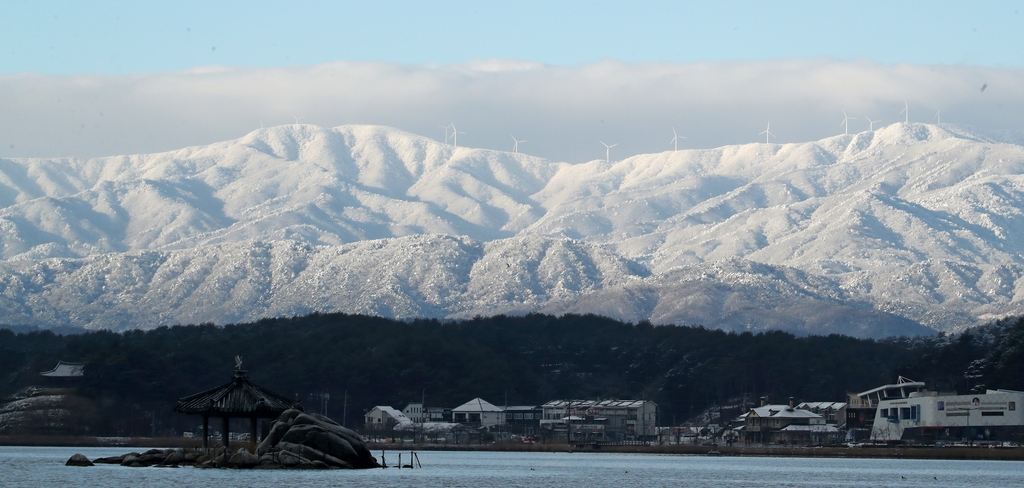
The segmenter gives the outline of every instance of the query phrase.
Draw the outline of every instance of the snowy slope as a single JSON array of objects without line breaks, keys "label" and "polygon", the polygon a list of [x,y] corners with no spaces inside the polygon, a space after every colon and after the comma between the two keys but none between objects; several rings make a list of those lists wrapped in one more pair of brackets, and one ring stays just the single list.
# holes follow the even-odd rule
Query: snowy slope
[{"label": "snowy slope", "polygon": [[0,310],[7,312],[5,322],[119,328],[206,321],[226,322],[331,310],[399,317],[465,317],[477,314],[541,312],[596,312],[628,320],[702,324],[734,330],[777,328],[795,331],[868,335],[921,332],[920,325],[947,331],[1024,310],[1024,146],[995,142],[954,127],[895,123],[880,130],[798,144],[753,144],[642,155],[615,162],[557,163],[521,154],[455,147],[386,127],[293,125],[262,129],[233,141],[165,153],[80,160],[0,160]]}]

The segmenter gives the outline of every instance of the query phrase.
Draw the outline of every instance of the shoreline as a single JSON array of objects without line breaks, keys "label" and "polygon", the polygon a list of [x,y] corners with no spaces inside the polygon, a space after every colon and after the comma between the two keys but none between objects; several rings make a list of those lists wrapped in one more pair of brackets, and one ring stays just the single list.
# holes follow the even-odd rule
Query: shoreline
[{"label": "shoreline", "polygon": [[[368,442],[367,446],[372,452],[439,451],[530,452],[617,453],[646,454],[752,457],[856,458],[962,460],[989,460],[1024,461],[1024,447],[970,447],[960,446],[948,447],[914,446],[815,447],[713,446],[683,444],[673,445],[601,445],[596,449],[590,445],[572,446],[562,443],[533,444],[503,443],[460,445],[398,443],[380,443]],[[0,436],[0,446],[50,447],[201,448],[201,440],[176,437],[104,437],[82,436]],[[231,443],[235,447],[252,446],[247,441]],[[212,443],[211,447],[216,447],[220,443]]]}]

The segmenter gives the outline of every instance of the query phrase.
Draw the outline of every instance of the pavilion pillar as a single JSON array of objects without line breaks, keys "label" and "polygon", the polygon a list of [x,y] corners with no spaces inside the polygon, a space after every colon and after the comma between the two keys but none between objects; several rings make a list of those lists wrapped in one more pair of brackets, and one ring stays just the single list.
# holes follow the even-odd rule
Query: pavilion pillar
[{"label": "pavilion pillar", "polygon": [[250,426],[251,440],[253,444],[254,448],[253,449],[253,453],[257,452],[256,451],[256,446],[258,446],[257,429],[257,417],[250,417]]},{"label": "pavilion pillar", "polygon": [[209,429],[209,415],[203,415],[203,448],[205,451],[208,447]]},{"label": "pavilion pillar", "polygon": [[223,419],[223,423],[222,436],[223,446],[228,453],[230,453],[229,438],[229,423],[230,417],[224,415]]}]

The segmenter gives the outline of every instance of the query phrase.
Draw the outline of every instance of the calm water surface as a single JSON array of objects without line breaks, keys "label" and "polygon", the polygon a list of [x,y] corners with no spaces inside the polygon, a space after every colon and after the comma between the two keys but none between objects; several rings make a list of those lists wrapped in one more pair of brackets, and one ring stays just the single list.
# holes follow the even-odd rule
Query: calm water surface
[{"label": "calm water surface", "polygon": [[[593,453],[447,452],[427,451],[418,453],[424,469],[300,471],[265,471],[137,468],[103,465],[85,468],[67,467],[63,465],[72,454],[79,452],[90,458],[123,454],[132,448],[68,448],[0,447],[0,487],[60,486],[65,487],[177,487],[181,486],[254,487],[386,486],[427,488],[432,487],[622,487],[787,486],[801,487],[952,486],[990,487],[1024,486],[1024,462],[980,461],[726,457]],[[397,453],[388,452],[389,463],[397,462]]]}]

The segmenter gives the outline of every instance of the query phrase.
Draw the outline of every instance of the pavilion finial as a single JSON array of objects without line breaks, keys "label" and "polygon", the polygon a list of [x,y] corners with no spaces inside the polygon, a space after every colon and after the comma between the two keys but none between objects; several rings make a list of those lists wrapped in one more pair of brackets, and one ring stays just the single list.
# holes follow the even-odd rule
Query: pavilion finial
[{"label": "pavilion finial", "polygon": [[240,355],[236,355],[235,358],[236,368],[234,369],[238,370],[241,370],[242,366],[242,358]]}]

